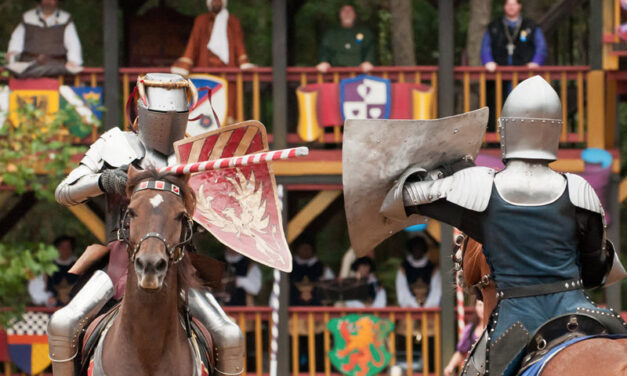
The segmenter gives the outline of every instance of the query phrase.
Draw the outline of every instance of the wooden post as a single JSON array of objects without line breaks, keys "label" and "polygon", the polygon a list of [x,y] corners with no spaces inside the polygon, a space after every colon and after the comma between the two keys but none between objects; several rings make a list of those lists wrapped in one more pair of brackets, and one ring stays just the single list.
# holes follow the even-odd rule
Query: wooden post
[{"label": "wooden post", "polygon": [[[450,116],[454,114],[454,40],[453,35],[454,15],[453,0],[440,0],[438,9],[439,25],[439,68],[438,91],[439,117]],[[454,293],[453,289],[442,288],[441,301],[441,324],[439,330],[441,330],[441,343],[440,360],[443,365],[451,358],[455,350],[455,338]],[[440,270],[453,270],[453,264],[450,256],[452,252],[452,226],[441,224],[440,258]],[[452,273],[442,273],[442,286],[453,286],[455,282]]]},{"label": "wooden post", "polygon": [[601,70],[593,70],[588,73],[587,78],[587,133],[588,131],[587,144],[588,147],[599,148],[605,149],[607,145],[605,139],[605,90],[604,86],[605,82],[605,73]]},{"label": "wooden post", "polygon": [[103,0],[103,14],[104,22],[103,35],[105,56],[104,57],[104,105],[107,110],[104,114],[104,125],[107,130],[118,126],[120,113],[119,102],[118,49],[118,2],[115,0]]}]

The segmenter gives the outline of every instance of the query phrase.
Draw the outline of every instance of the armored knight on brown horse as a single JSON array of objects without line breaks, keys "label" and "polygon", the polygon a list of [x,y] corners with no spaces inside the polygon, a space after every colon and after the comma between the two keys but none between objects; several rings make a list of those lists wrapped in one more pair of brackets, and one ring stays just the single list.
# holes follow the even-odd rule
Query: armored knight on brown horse
[{"label": "armored knight on brown horse", "polygon": [[124,298],[121,304],[98,321],[98,335],[92,345],[97,350],[89,369],[92,375],[154,374],[201,375],[203,368],[190,360],[210,356],[215,359],[215,374],[238,375],[243,371],[244,343],[240,329],[225,313],[210,293],[202,285],[195,275],[211,274],[209,263],[187,251],[192,234],[192,220],[195,204],[194,194],[185,181],[170,177],[140,173],[136,171],[163,167],[175,163],[173,142],[184,138],[188,118],[190,98],[197,99],[196,89],[191,82],[173,74],[149,74],[138,78],[137,119],[134,132],[124,132],[117,128],[107,131],[89,149],[80,163],[56,189],[56,198],[59,203],[69,206],[85,202],[89,198],[104,194],[107,200],[107,210],[117,231],[107,234],[107,246],[90,246],[81,258],[77,272],[85,271],[92,261],[109,254],[109,262],[105,272],[97,270],[68,305],[53,315],[48,328],[50,351],[55,376],[72,376],[79,372],[75,359],[79,357],[85,328],[111,298]]}]

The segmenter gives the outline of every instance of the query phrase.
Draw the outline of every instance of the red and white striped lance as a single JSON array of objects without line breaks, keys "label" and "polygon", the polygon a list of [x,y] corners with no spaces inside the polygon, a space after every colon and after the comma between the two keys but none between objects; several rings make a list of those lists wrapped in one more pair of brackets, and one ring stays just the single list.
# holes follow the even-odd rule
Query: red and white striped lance
[{"label": "red and white striped lance", "polygon": [[283,160],[300,157],[307,156],[309,152],[308,147],[300,147],[250,154],[240,156],[216,159],[216,160],[169,166],[158,169],[158,173],[188,174],[212,170],[216,170],[224,168],[230,168],[260,164],[272,161]]}]

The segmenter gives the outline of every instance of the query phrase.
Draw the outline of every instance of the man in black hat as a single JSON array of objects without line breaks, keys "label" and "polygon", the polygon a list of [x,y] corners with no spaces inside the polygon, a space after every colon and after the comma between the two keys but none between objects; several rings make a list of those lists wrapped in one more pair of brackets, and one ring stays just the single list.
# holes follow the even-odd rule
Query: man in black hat
[{"label": "man in black hat", "polygon": [[441,295],[441,279],[439,270],[435,264],[428,257],[428,247],[424,238],[419,236],[410,239],[407,243],[407,255],[399,268],[396,278],[396,290],[398,302],[401,307],[434,307],[439,306]]}]

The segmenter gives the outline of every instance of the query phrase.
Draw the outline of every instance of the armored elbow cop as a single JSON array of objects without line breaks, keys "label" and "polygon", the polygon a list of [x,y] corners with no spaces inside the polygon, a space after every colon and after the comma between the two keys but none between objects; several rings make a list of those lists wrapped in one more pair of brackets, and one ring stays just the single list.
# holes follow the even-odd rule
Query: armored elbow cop
[{"label": "armored elbow cop", "polygon": [[70,302],[70,303],[52,315],[48,324],[48,330],[49,356],[52,361],[53,375],[58,376],[75,376],[74,359],[79,351],[79,338],[83,329],[113,295],[114,291],[113,283],[108,275],[102,271],[96,271],[86,284]]},{"label": "armored elbow cop", "polygon": [[219,374],[231,376],[240,375],[243,371],[243,366],[245,351],[245,343],[243,334],[238,326],[227,316],[211,293],[205,290],[193,289],[189,289],[189,303],[190,313],[202,322],[211,334],[215,349],[215,371]]}]

